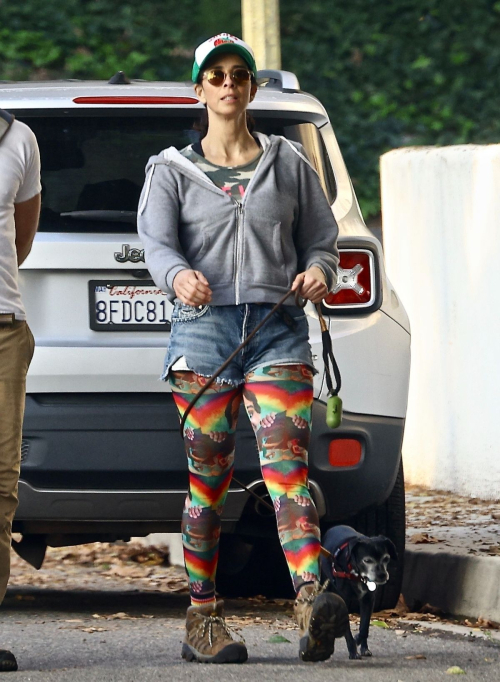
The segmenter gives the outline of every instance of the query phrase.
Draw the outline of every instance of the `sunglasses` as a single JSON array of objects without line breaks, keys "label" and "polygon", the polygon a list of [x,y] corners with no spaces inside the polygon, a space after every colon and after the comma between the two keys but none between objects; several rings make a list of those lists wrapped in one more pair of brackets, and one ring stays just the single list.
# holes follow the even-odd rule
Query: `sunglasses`
[{"label": "sunglasses", "polygon": [[[242,67],[235,68],[228,74],[235,85],[239,86],[249,82],[254,74],[250,71]],[[224,83],[227,73],[221,69],[216,68],[209,70],[204,73],[204,78],[212,85],[217,87],[222,85]]]}]

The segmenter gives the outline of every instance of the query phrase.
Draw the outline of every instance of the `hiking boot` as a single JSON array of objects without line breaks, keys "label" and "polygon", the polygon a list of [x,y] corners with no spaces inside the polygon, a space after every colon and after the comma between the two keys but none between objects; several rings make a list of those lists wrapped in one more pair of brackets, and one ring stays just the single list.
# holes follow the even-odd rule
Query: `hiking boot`
[{"label": "hiking boot", "polygon": [[214,609],[212,604],[205,606],[192,606],[188,608],[186,619],[186,634],[182,649],[182,657],[188,661],[195,661],[207,663],[244,663],[249,656],[243,639],[235,641],[224,619],[223,612],[223,601],[218,601]]},{"label": "hiking boot", "polygon": [[6,650],[0,649],[0,672],[15,671],[18,669],[17,661],[14,656],[10,651]]},{"label": "hiking boot", "polygon": [[348,610],[345,603],[341,597],[333,593],[326,591],[327,583],[322,587],[319,582],[302,584],[294,604],[294,613],[299,627],[300,635],[299,658],[304,661],[322,661],[328,659],[334,651],[335,638],[344,637],[349,626]]}]

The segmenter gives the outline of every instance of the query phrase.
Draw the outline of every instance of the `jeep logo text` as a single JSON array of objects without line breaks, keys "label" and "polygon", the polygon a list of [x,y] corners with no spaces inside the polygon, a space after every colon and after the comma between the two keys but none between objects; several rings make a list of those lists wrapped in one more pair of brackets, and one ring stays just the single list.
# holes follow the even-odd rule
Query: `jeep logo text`
[{"label": "jeep logo text", "polygon": [[122,252],[115,252],[114,256],[115,260],[121,263],[129,261],[134,263],[141,262],[145,262],[144,249],[130,248],[130,244],[122,244]]}]

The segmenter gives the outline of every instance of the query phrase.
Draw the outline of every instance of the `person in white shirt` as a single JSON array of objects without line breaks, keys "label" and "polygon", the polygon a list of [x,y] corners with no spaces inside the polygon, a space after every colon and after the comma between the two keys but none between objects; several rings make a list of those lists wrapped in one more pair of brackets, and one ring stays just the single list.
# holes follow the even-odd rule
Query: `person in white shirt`
[{"label": "person in white shirt", "polygon": [[[36,138],[28,126],[16,120],[7,112],[0,110],[0,604],[4,597],[10,572],[11,531],[14,514],[18,503],[17,492],[20,464],[23,416],[24,412],[26,375],[34,350],[34,340],[28,325],[18,286],[18,269],[29,254],[38,224],[41,203],[40,160]],[[16,659],[10,651],[0,649],[0,673],[18,669]]]}]

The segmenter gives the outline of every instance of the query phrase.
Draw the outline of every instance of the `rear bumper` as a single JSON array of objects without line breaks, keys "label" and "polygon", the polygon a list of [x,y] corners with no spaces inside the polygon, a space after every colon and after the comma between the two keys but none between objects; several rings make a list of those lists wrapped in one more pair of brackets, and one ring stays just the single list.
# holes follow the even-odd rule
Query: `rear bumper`
[{"label": "rear bumper", "polygon": [[[171,394],[46,394],[27,397],[23,439],[23,457],[19,487],[19,504],[14,529],[23,532],[89,532],[93,529],[108,532],[148,533],[178,529],[187,488],[187,470],[183,445],[178,433],[178,418]],[[311,486],[322,521],[326,524],[349,517],[385,501],[392,489],[399,465],[404,420],[346,413],[340,428],[333,431],[326,426],[324,404],[316,400],[313,407],[313,431],[309,458]],[[237,437],[235,476],[248,486],[262,490],[262,481],[253,432],[246,415],[241,413]],[[361,442],[362,456],[357,466],[345,468],[331,467],[328,452],[331,439],[354,438]],[[233,483],[222,516],[226,531],[234,529],[247,506],[254,503],[247,492]]]}]

